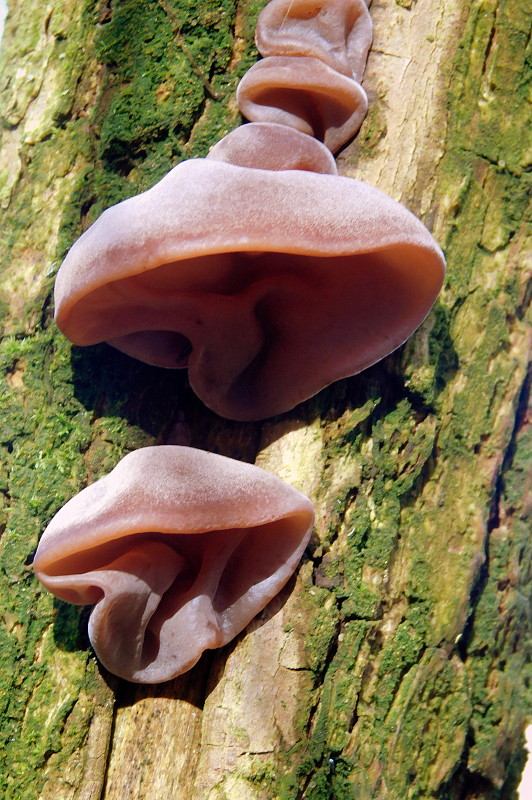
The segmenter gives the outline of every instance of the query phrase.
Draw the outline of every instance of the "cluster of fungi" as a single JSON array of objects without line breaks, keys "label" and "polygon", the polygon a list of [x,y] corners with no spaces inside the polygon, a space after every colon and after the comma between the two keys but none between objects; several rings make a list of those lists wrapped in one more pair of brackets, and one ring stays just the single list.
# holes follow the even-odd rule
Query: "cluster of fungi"
[{"label": "cluster of fungi", "polygon": [[[380,191],[357,180],[338,176],[333,154],[357,132],[368,106],[361,82],[373,30],[365,0],[270,0],[259,16],[255,39],[263,58],[242,78],[236,99],[249,122],[230,133],[204,158],[182,162],[150,190],[108,209],[74,244],[57,274],[55,297],[57,325],[75,345],[89,345],[104,341],[135,358],[166,368],[187,368],[191,388],[209,409],[230,420],[254,421],[285,412],[338,379],[358,373],[400,346],[427,316],[443,281],[444,257],[429,232],[415,216]],[[46,587],[66,602],[94,604],[88,631],[99,660],[112,672],[129,680],[152,683],[168,680],[191,668],[205,649],[223,645],[239,633],[284,585],[299,562],[313,526],[313,508],[308,498],[258,467],[190,448],[162,444],[128,454],[109,475],[80,492],[54,518],[43,535],[34,560],[35,573]]]}]

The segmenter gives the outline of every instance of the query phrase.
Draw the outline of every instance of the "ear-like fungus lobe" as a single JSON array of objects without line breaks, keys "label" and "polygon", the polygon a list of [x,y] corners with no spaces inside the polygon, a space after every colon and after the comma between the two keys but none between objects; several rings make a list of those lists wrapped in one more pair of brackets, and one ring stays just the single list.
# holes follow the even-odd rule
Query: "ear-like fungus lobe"
[{"label": "ear-like fungus lobe", "polygon": [[58,274],[55,291],[57,324],[74,343],[85,346],[106,340],[124,352],[152,364],[169,368],[188,367],[190,386],[208,407],[230,419],[255,420],[286,411],[332,382],[360,371],[401,345],[428,313],[441,286],[445,266],[440,250],[425,227],[411,213],[378,190],[354,179],[300,170],[271,171],[241,167],[220,161],[195,159],[181,163],[149,191],[110,208],[72,247]]},{"label": "ear-like fungus lobe", "polygon": [[314,518],[312,504],[303,494],[258,467],[190,448],[169,445],[141,449],[126,456],[109,475],[83,490],[60,510],[43,534],[33,563],[37,577],[56,596],[70,603],[95,604],[89,623],[89,636],[99,658],[111,672],[132,681],[155,683],[170,679],[193,667],[204,650],[223,646],[239,633],[278,592],[294,572],[310,535]]},{"label": "ear-like fungus lobe", "polygon": [[367,97],[359,82],[364,70],[368,52],[372,39],[372,26],[365,0],[271,0],[259,16],[255,37],[258,49],[264,57],[248,71],[239,84],[237,98],[242,114],[252,121],[281,123],[316,137],[334,152],[354,136],[365,116],[367,109]]},{"label": "ear-like fungus lobe", "polygon": [[88,345],[106,341],[129,355],[165,368],[188,368],[191,387],[207,406],[222,416],[238,420],[257,420],[287,411],[336,380],[358,373],[400,346],[426,317],[442,285],[445,263],[439,247],[419,220],[383,193],[353,179],[338,176],[331,153],[355,133],[366,111],[365,95],[359,84],[371,41],[371,22],[364,0],[272,0],[260,14],[255,38],[265,58],[250,70],[240,84],[238,96],[242,111],[254,120],[227,135],[206,158],[182,162],[149,191],[108,209],[71,249],[59,271],[54,292],[58,327],[76,344]]}]

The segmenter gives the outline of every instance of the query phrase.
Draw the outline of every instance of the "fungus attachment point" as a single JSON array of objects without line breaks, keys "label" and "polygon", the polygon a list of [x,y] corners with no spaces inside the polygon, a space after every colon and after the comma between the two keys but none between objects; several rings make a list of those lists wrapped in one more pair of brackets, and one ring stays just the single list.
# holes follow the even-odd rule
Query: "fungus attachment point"
[{"label": "fungus attachment point", "polygon": [[305,496],[261,468],[190,448],[169,445],[141,449],[126,456],[109,475],[82,491],[60,510],[44,533],[35,556],[34,569],[41,582],[58,597],[70,603],[95,604],[89,623],[89,636],[100,661],[113,673],[130,681],[153,683],[166,681],[193,667],[205,649],[220,647],[237,635],[285,584],[297,566],[310,535],[313,522],[313,506]]}]

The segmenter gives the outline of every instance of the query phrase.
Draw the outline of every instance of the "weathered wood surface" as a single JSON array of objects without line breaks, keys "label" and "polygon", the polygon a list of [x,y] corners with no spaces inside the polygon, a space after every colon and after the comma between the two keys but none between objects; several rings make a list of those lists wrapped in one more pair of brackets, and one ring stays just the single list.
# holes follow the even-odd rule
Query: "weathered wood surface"
[{"label": "weathered wood surface", "polygon": [[[4,39],[0,79],[1,379],[0,432],[1,571],[0,680],[1,791],[6,798],[73,800],[164,798],[191,800],[476,798],[511,799],[523,757],[522,730],[530,699],[530,430],[526,418],[529,329],[527,281],[525,50],[530,31],[524,0],[375,0],[371,9],[376,34],[364,82],[372,105],[358,138],[339,158],[341,171],[379,186],[421,216],[445,249],[449,267],[447,286],[428,321],[405,348],[362,375],[335,385],[287,415],[258,425],[226,422],[207,412],[188,390],[185,377],[145,367],[104,346],[72,351],[51,320],[53,276],[67,248],[104,207],[151,185],[179,159],[199,155],[239,121],[233,95],[238,78],[257,57],[251,43],[255,17],[263,3],[252,0],[118,0],[103,2],[22,0],[13,2]],[[317,508],[316,536],[295,580],[231,646],[205,656],[189,674],[159,687],[136,687],[101,672],[85,640],[86,612],[58,603],[37,585],[29,565],[40,533],[55,511],[85,484],[104,474],[130,449],[160,441],[182,442],[261,464],[312,496]]]}]

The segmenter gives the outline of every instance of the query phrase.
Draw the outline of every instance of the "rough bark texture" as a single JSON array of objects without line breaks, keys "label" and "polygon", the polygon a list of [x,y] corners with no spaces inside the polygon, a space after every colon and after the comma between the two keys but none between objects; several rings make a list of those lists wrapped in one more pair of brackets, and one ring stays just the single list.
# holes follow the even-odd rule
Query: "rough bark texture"
[{"label": "rough bark texture", "polygon": [[[526,230],[526,167],[525,51],[529,36],[526,0],[375,0],[371,9],[376,34],[364,83],[372,105],[358,138],[339,158],[341,171],[377,185],[410,207],[430,227],[446,251],[449,268],[447,285],[432,315],[406,347],[362,375],[335,385],[287,415],[258,425],[226,422],[207,412],[189,391],[185,375],[148,368],[104,346],[72,350],[50,318],[54,272],[71,243],[106,206],[150,186],[181,158],[201,155],[239,120],[233,94],[238,79],[257,57],[251,43],[258,0],[116,0],[112,2],[12,0],[4,39],[1,70],[0,232],[1,303],[0,490],[2,536],[0,586],[0,790],[5,798],[71,800],[170,798],[177,800],[463,799],[508,800],[513,794],[523,760],[523,726],[529,705],[531,430],[526,417],[528,356]],[[86,641],[86,612],[57,602],[36,584],[30,564],[40,531],[66,499],[108,470],[130,449],[162,441],[190,444],[263,465],[312,496],[317,508],[316,534],[295,580],[231,646],[206,655],[191,672],[166,685],[140,687],[116,681],[99,668]]]}]

